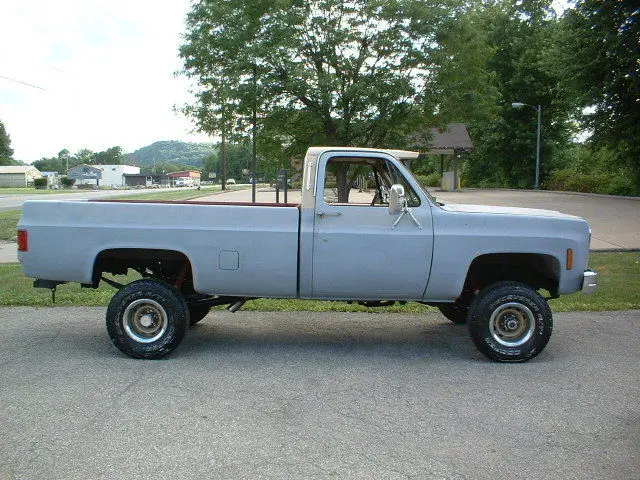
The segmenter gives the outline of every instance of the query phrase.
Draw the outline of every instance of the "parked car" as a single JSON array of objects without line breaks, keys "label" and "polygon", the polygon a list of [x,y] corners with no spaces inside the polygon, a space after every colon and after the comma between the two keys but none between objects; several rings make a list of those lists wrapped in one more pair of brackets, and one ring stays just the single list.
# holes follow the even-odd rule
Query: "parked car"
[{"label": "parked car", "polygon": [[235,185],[236,183],[235,179],[231,178],[227,180],[226,183],[230,185]]},{"label": "parked car", "polygon": [[[148,200],[26,201],[18,227],[18,257],[25,275],[34,279],[34,286],[53,289],[68,281],[95,288],[103,281],[117,288],[106,313],[107,330],[114,345],[127,355],[142,358],[160,358],[177,348],[189,326],[202,320],[213,305],[226,305],[234,313],[248,300],[260,297],[355,301],[370,307],[410,301],[436,306],[448,319],[459,324],[468,323],[471,339],[481,352],[496,361],[521,362],[536,357],[546,346],[553,327],[552,312],[539,290],[545,289],[552,298],[579,291],[590,293],[597,288],[597,274],[586,269],[591,230],[584,219],[553,211],[489,206],[444,204],[435,200],[403,165],[402,160],[417,158],[417,152],[316,146],[305,154],[301,204],[194,203]],[[372,174],[376,188],[370,193],[351,188],[348,180],[353,174]],[[131,268],[144,278],[124,285],[104,276],[126,274]]]}]

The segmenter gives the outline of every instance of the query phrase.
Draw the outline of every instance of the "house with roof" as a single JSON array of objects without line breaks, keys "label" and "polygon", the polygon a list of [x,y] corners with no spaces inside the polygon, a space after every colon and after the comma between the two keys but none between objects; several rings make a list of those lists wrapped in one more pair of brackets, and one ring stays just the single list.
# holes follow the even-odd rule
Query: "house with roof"
[{"label": "house with roof", "polygon": [[24,166],[0,166],[0,187],[25,187],[32,186],[34,179],[43,177],[42,176],[41,172],[36,168],[30,165]]}]

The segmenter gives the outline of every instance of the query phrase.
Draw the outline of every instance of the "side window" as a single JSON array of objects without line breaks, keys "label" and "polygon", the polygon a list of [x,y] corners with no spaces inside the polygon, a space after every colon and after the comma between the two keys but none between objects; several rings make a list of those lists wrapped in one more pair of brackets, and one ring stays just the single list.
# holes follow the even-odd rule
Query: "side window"
[{"label": "side window", "polygon": [[373,186],[375,170],[371,164],[362,161],[356,162],[355,159],[336,159],[329,160],[326,168],[324,188],[324,201],[328,204],[340,204],[371,205],[374,199],[375,192]]},{"label": "side window", "polygon": [[331,159],[327,162],[323,194],[325,204],[332,204],[368,206],[388,206],[388,193],[392,184],[400,184],[404,187],[408,205],[413,207],[421,205],[419,198],[399,170],[390,162],[384,159],[347,157],[343,158],[337,157]]}]

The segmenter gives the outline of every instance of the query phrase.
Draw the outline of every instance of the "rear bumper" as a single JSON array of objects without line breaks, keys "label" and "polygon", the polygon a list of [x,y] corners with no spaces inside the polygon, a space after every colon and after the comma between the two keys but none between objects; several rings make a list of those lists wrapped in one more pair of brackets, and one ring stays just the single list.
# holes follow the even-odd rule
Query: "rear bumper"
[{"label": "rear bumper", "polygon": [[597,272],[589,271],[585,271],[583,274],[583,283],[581,291],[585,294],[590,294],[596,291],[598,280],[598,276]]}]

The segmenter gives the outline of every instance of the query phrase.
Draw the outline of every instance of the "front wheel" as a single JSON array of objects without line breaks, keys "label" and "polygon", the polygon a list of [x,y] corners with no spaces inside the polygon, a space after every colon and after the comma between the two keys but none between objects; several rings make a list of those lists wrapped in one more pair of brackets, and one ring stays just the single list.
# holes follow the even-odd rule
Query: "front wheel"
[{"label": "front wheel", "polygon": [[124,353],[133,357],[151,359],[163,357],[176,349],[184,336],[189,320],[189,311],[186,303],[179,291],[169,284],[159,280],[143,279],[128,284],[117,292],[112,299],[107,309],[106,324],[108,333],[115,346]]},{"label": "front wheel", "polygon": [[469,309],[468,324],[472,341],[481,352],[492,360],[504,362],[524,362],[538,355],[545,347],[551,336],[553,324],[551,311],[545,299],[529,286],[516,282],[499,282],[486,288],[475,297]]}]

